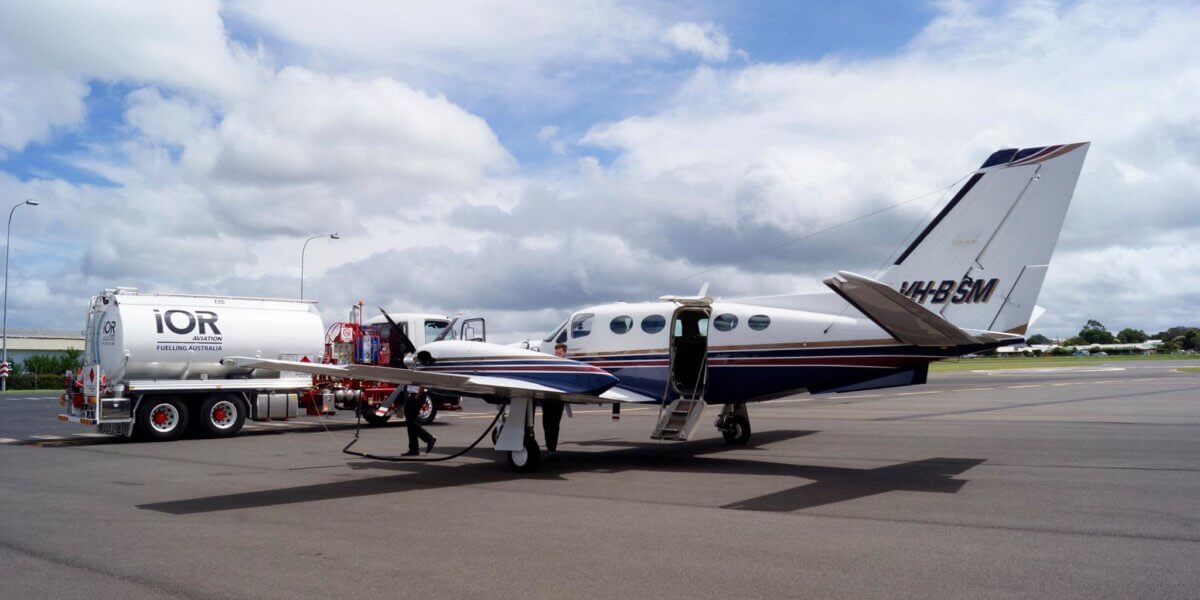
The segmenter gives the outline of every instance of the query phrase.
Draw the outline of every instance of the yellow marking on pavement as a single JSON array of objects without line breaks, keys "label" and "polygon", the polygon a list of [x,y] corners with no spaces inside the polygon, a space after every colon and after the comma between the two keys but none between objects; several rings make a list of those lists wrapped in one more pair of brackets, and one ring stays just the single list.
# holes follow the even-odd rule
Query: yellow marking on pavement
[{"label": "yellow marking on pavement", "polygon": [[913,392],[901,393],[895,395],[897,396],[902,396],[923,395],[940,394],[942,391],[922,391],[920,392]]}]

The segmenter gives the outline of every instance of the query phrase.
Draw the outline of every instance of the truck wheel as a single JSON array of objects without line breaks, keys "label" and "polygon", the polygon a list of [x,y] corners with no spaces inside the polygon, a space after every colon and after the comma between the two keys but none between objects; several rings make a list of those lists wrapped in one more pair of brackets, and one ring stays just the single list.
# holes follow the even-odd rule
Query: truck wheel
[{"label": "truck wheel", "polygon": [[394,411],[390,411],[382,417],[376,415],[376,406],[372,406],[364,401],[359,403],[359,409],[363,419],[369,426],[381,426],[387,423],[391,417]]},{"label": "truck wheel", "polygon": [[137,424],[141,434],[147,439],[159,441],[172,441],[178,439],[185,432],[188,422],[188,414],[186,406],[177,398],[149,398],[143,399],[139,407]]},{"label": "truck wheel", "polygon": [[418,415],[418,420],[421,425],[428,425],[434,422],[438,413],[437,405],[434,400],[430,395],[426,394]]},{"label": "truck wheel", "polygon": [[233,395],[225,394],[214,394],[205,399],[201,406],[198,418],[204,433],[212,437],[231,437],[239,433],[245,422],[246,412],[240,399]]}]

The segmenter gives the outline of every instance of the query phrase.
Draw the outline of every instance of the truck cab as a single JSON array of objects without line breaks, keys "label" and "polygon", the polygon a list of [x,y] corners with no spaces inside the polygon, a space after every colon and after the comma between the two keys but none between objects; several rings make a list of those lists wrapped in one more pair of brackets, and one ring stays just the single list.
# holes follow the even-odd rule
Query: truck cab
[{"label": "truck cab", "polygon": [[[348,321],[333,324],[327,331],[325,363],[334,364],[362,364],[403,368],[407,347],[403,342],[403,337],[394,333],[397,327],[415,348],[440,339],[458,339],[486,341],[486,322],[480,318],[460,320],[437,314],[390,312],[367,319],[363,317],[363,307],[361,303],[352,308]],[[399,409],[404,398],[399,397],[389,404],[396,386],[391,383],[317,377],[317,392],[331,408],[357,409],[369,425],[380,425],[387,422]],[[457,396],[421,392],[424,396],[420,417],[423,424],[432,423],[441,410],[461,411],[461,399]]]}]

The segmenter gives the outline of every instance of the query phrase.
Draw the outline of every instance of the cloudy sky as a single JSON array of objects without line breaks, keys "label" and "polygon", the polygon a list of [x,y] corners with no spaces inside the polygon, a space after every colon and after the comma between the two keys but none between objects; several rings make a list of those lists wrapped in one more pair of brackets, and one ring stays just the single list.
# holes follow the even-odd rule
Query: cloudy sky
[{"label": "cloudy sky", "polygon": [[[29,197],[43,202],[14,216],[9,325],[79,329],[88,296],[117,284],[150,290],[290,297],[298,293],[300,245],[307,236],[338,231],[342,240],[314,240],[307,251],[306,296],[320,300],[326,320],[337,320],[359,299],[400,310],[481,313],[506,338],[551,330],[574,307],[694,291],[705,281],[722,297],[820,289],[819,280],[840,268],[871,274],[946,195],[929,193],[957,181],[997,148],[1093,141],[1040,303],[1049,309],[1034,331],[1071,334],[1088,318],[1152,330],[1200,320],[1200,54],[1195,43],[1200,14],[1197,3],[1069,2],[695,2],[543,1],[177,2],[0,1],[0,197],[7,207]],[[785,243],[913,197],[900,208],[793,243]]]}]

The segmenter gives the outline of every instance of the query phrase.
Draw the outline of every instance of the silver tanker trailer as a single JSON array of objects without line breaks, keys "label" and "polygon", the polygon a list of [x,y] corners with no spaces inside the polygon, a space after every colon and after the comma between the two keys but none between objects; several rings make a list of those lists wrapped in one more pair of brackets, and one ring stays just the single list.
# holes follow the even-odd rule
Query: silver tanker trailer
[{"label": "silver tanker trailer", "polygon": [[191,423],[210,435],[220,437],[237,435],[246,419],[283,419],[296,417],[299,395],[313,387],[311,375],[241,368],[221,365],[220,358],[235,355],[294,360],[320,361],[324,350],[325,332],[314,301],[238,297],[141,293],[131,288],[116,288],[92,298],[88,312],[82,368],[69,383],[61,402],[65,409],[59,420],[94,426],[103,433],[166,440],[177,439]]}]

